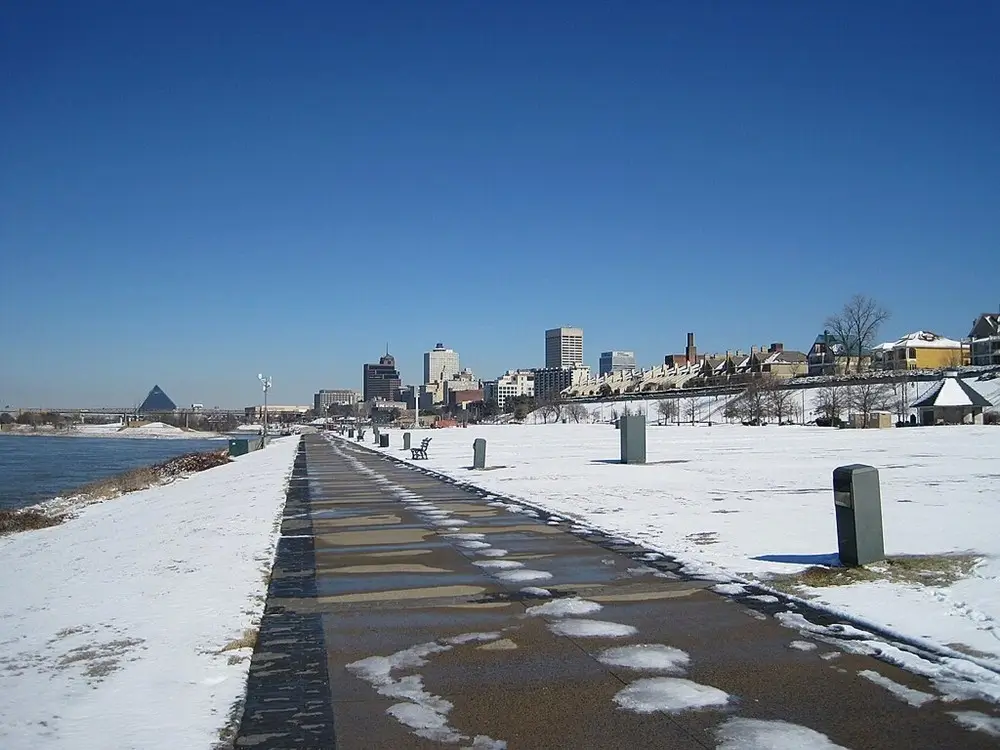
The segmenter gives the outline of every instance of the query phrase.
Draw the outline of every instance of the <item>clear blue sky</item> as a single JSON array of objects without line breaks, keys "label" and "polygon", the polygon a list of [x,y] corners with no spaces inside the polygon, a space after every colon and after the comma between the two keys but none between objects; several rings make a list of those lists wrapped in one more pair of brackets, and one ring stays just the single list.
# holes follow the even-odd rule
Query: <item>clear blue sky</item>
[{"label": "clear blue sky", "polygon": [[256,372],[273,375],[273,403],[307,403],[317,388],[360,387],[361,366],[390,346],[408,383],[421,378],[421,353],[442,340],[482,377],[543,362],[543,329],[568,323],[585,328],[585,359],[595,367],[601,349],[633,349],[644,366],[683,348],[686,331],[695,331],[702,351],[778,342],[803,350],[852,292],[871,293],[894,313],[882,339],[922,328],[964,337],[977,313],[997,308],[1000,247],[1000,3],[996,2],[446,2],[22,2],[0,5],[0,347],[0,404],[131,404],[157,382],[179,403],[238,406],[259,401]]}]

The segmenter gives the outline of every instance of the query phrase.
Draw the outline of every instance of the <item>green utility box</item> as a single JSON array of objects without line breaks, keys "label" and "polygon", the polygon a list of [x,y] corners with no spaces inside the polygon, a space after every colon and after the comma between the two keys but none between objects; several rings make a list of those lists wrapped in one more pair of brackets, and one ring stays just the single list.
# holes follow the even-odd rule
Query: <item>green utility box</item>
[{"label": "green utility box", "polygon": [[244,455],[251,451],[250,442],[248,438],[229,439],[229,455],[232,457]]}]

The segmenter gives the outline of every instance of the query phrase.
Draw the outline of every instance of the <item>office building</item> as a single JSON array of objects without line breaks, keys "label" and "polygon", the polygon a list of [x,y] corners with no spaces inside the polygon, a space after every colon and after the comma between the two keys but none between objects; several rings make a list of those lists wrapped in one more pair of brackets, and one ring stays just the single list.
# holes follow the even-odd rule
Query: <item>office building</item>
[{"label": "office building", "polygon": [[441,382],[448,380],[460,372],[459,355],[456,351],[445,348],[442,343],[437,343],[434,349],[424,353],[424,383]]},{"label": "office building", "polygon": [[562,390],[587,381],[590,377],[590,370],[588,366],[579,366],[567,368],[540,368],[533,370],[534,378],[534,396],[538,404],[559,400]]},{"label": "office building", "polygon": [[579,328],[563,327],[545,331],[545,369],[572,367],[583,363],[583,330]]},{"label": "office building", "polygon": [[636,364],[634,352],[630,351],[609,351],[600,353],[599,368],[599,375],[602,376],[621,371],[631,371],[636,369]]},{"label": "office building", "polygon": [[394,401],[401,386],[401,381],[399,373],[395,365],[395,360],[390,354],[386,353],[377,364],[363,364],[363,399],[366,403],[376,399],[384,401]]},{"label": "office building", "polygon": [[535,393],[534,386],[534,372],[529,370],[510,370],[496,380],[484,381],[483,386],[483,397],[485,401],[497,404],[500,410],[504,410],[508,399],[517,396],[525,396],[534,397]]},{"label": "office building", "polygon": [[333,405],[352,406],[358,402],[359,398],[359,394],[355,391],[348,389],[322,389],[314,395],[314,412],[318,415],[326,415],[329,407]]}]

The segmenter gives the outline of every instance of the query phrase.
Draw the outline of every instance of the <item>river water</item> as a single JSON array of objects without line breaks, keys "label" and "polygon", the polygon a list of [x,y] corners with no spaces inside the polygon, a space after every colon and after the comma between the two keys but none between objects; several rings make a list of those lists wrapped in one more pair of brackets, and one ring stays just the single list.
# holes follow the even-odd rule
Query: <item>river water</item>
[{"label": "river water", "polygon": [[15,508],[34,504],[89,482],[189,453],[225,449],[228,443],[223,440],[192,439],[86,438],[0,435],[0,508]]}]

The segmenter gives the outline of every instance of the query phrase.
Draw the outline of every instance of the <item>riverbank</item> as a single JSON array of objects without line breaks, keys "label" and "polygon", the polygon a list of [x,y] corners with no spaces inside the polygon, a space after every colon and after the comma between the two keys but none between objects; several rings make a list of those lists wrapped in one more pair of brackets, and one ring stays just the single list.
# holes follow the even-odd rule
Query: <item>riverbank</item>
[{"label": "riverbank", "polygon": [[126,427],[119,423],[100,425],[71,425],[64,427],[56,427],[52,425],[6,425],[0,431],[2,435],[29,437],[105,438],[126,439],[184,439],[213,440],[224,439],[225,435],[215,432],[180,428],[160,422],[152,422]]},{"label": "riverbank", "polygon": [[58,526],[0,537],[0,703],[0,745],[7,750],[90,747],[209,748],[217,743],[233,708],[241,698],[277,536],[277,525],[299,438],[275,439],[267,448],[183,479],[83,507],[77,516]]}]

